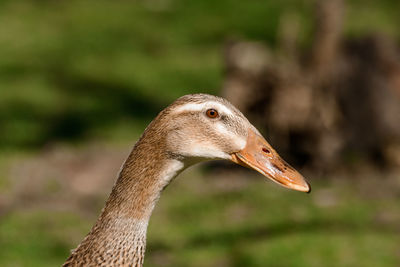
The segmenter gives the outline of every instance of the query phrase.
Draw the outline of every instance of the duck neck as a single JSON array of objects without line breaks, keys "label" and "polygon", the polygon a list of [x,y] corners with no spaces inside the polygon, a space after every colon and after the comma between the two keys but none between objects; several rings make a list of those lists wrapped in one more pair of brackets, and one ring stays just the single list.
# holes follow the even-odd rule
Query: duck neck
[{"label": "duck neck", "polygon": [[119,263],[123,266],[142,266],[145,248],[147,227],[151,214],[161,192],[178,173],[183,170],[184,166],[183,162],[167,155],[162,147],[162,143],[157,143],[158,149],[154,149],[154,142],[147,142],[143,137],[135,146],[122,168],[104,209],[96,223],[90,232],[78,247],[72,254],[66,263],[71,262],[71,264],[66,266],[74,266],[73,262],[82,263],[82,259],[85,263],[104,263],[108,265]]}]

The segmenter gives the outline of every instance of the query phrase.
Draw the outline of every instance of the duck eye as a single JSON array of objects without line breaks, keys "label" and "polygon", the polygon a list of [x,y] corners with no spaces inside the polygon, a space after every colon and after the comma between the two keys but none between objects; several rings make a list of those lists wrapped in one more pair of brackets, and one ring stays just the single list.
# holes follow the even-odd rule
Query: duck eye
[{"label": "duck eye", "polygon": [[206,115],[210,118],[214,118],[218,117],[218,113],[217,110],[213,109],[209,109],[206,111]]}]

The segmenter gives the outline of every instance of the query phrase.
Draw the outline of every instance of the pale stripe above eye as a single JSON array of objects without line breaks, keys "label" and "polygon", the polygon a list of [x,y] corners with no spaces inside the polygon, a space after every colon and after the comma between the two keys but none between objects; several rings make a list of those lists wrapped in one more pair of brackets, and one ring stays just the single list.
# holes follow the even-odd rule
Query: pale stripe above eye
[{"label": "pale stripe above eye", "polygon": [[177,113],[186,112],[192,112],[206,110],[211,108],[217,110],[220,114],[224,114],[233,115],[233,113],[229,108],[222,104],[218,102],[212,101],[207,101],[209,102],[199,103],[188,103],[178,107],[173,111]]}]

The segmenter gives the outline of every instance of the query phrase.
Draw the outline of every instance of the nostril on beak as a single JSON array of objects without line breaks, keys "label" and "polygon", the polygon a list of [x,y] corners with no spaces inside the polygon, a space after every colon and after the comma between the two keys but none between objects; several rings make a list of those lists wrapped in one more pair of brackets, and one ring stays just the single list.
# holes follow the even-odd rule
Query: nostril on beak
[{"label": "nostril on beak", "polygon": [[270,150],[266,149],[268,148],[263,147],[262,150],[264,153],[269,154],[271,153]]}]

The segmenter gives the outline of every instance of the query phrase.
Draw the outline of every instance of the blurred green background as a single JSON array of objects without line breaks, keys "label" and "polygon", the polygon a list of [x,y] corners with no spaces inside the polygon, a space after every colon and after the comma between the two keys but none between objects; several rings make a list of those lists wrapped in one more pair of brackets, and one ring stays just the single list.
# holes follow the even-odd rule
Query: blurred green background
[{"label": "blurred green background", "polygon": [[[279,20],[284,13],[296,13],[301,20],[300,44],[306,49],[310,44],[310,36],[313,29],[311,15],[315,1],[298,0],[276,1],[259,1],[207,0],[197,1],[167,0],[102,1],[2,0],[0,6],[0,266],[56,266],[61,264],[89,230],[99,213],[110,190],[121,163],[145,127],[160,110],[181,95],[200,92],[218,95],[224,78],[223,47],[228,38],[237,38],[262,41],[274,48],[277,42]],[[227,175],[226,170],[212,171],[206,166],[186,170],[163,194],[150,223],[145,266],[400,266],[400,195],[398,175],[366,168],[363,172],[349,172],[325,179],[317,179],[311,169],[304,174],[310,178],[314,191],[311,195],[288,191],[266,182],[257,174],[245,171]],[[397,40],[400,36],[400,1],[354,0],[347,3],[344,31],[345,36],[360,36],[372,31],[381,32]]]}]

